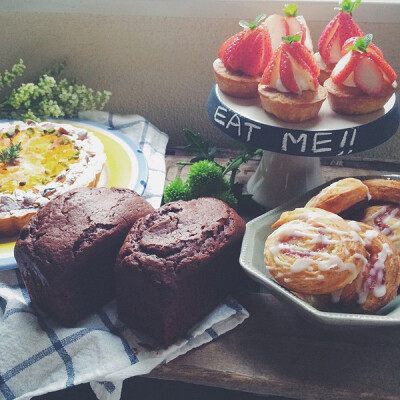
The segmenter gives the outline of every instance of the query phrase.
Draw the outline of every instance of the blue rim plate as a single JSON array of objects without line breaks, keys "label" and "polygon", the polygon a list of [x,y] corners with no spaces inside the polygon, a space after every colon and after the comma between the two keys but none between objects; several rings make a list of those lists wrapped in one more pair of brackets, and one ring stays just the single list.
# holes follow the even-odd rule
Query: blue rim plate
[{"label": "blue rim plate", "polygon": [[[63,123],[84,128],[92,132],[102,141],[107,158],[106,164],[100,179],[99,186],[111,186],[130,188],[142,195],[146,187],[148,179],[148,165],[145,157],[142,151],[131,139],[121,132],[98,123],[77,119],[58,119],[53,121],[59,123]],[[17,267],[13,254],[14,243],[16,238],[8,239],[0,239],[0,270],[12,269]],[[0,120],[0,124],[6,120]]]}]

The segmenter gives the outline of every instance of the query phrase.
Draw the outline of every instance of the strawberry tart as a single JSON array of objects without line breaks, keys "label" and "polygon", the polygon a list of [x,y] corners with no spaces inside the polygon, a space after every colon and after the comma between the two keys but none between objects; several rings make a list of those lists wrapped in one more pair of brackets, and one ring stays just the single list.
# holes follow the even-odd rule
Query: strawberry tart
[{"label": "strawberry tart", "polygon": [[318,51],[314,55],[315,60],[320,70],[319,80],[322,85],[325,80],[329,78],[334,67],[341,57],[341,50],[345,41],[352,37],[360,36],[364,36],[364,34],[354,21],[352,17],[353,12],[361,2],[361,0],[355,0],[354,2],[350,0],[343,0],[340,4],[340,11],[327,25],[324,29],[318,41]]},{"label": "strawberry tart", "polygon": [[265,16],[263,13],[257,17],[253,22],[240,21],[239,25],[243,27],[243,30],[225,41],[220,48],[218,54],[218,58],[214,61],[213,66],[215,78],[221,91],[229,95],[242,98],[253,98],[258,96],[258,85],[262,75],[272,54],[271,43],[269,32],[261,23]]},{"label": "strawberry tart", "polygon": [[301,122],[315,117],[318,113],[322,104],[327,96],[326,89],[318,83],[319,69],[314,60],[312,55],[306,47],[300,42],[301,38],[299,34],[294,36],[283,37],[283,41],[274,53],[272,58],[263,75],[258,89],[263,109],[269,113],[274,115],[281,120],[289,122]]},{"label": "strawberry tart", "polygon": [[343,114],[364,114],[378,110],[386,103],[393,94],[397,87],[396,74],[392,67],[384,60],[383,55],[379,48],[372,43],[372,34],[368,34],[363,37],[350,38],[343,46],[343,56],[336,65],[332,72],[331,77],[325,81],[324,86],[328,92],[328,100],[332,109],[337,112]]},{"label": "strawberry tart", "polygon": [[283,10],[284,16],[276,14],[268,16],[263,24],[268,30],[271,40],[272,51],[274,52],[282,42],[282,37],[291,36],[298,34],[301,36],[300,42],[311,52],[313,52],[313,45],[310,31],[303,16],[298,15],[298,8],[296,4],[288,4]]}]

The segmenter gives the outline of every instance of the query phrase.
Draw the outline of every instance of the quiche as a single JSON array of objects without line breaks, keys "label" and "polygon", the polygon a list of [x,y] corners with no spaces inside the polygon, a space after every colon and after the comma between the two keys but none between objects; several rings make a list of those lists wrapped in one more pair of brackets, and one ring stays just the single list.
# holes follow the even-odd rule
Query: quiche
[{"label": "quiche", "polygon": [[72,188],[96,186],[106,160],[106,156],[101,141],[92,133],[84,129],[67,124],[60,124],[52,122],[43,122],[39,123],[29,120],[25,122],[20,121],[0,123],[0,237],[11,236],[17,234],[33,215],[53,197]]}]

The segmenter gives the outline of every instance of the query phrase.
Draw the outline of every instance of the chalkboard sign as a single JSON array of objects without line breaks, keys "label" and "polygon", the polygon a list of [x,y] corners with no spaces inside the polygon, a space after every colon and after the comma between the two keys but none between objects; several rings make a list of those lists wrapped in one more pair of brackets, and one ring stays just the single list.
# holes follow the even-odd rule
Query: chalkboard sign
[{"label": "chalkboard sign", "polygon": [[346,116],[335,113],[330,107],[327,100],[322,106],[319,115],[311,120],[298,123],[287,123],[280,121],[272,115],[265,112],[261,107],[259,99],[241,99],[228,96],[221,92],[216,84],[210,93],[207,106],[208,114],[213,124],[231,137],[254,147],[285,154],[313,157],[334,156],[346,155],[363,151],[373,148],[387,140],[395,134],[399,126],[399,108],[395,93],[382,109],[365,115],[355,116]]}]

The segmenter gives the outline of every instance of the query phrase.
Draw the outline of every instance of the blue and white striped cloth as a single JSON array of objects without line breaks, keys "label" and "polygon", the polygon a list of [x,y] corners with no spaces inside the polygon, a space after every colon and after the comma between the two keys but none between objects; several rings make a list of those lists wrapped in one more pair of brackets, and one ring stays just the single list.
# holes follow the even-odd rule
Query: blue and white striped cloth
[{"label": "blue and white striped cloth", "polygon": [[[123,380],[133,376],[146,374],[159,365],[168,362],[194,348],[209,342],[243,322],[248,316],[248,312],[232,298],[228,298],[178,342],[166,349],[159,348],[153,340],[142,332],[128,328],[117,317],[115,302],[111,302],[73,328],[65,328],[61,327],[48,318],[32,305],[18,270],[0,271],[0,398],[8,400],[15,399],[25,399],[84,383],[90,382],[92,389],[100,400],[120,400]],[[122,117],[96,112],[82,114],[82,118],[108,125],[125,133],[142,148],[149,165],[149,181],[144,195],[156,208],[160,205],[165,176],[165,149],[168,137],[141,117],[137,116]]]}]

